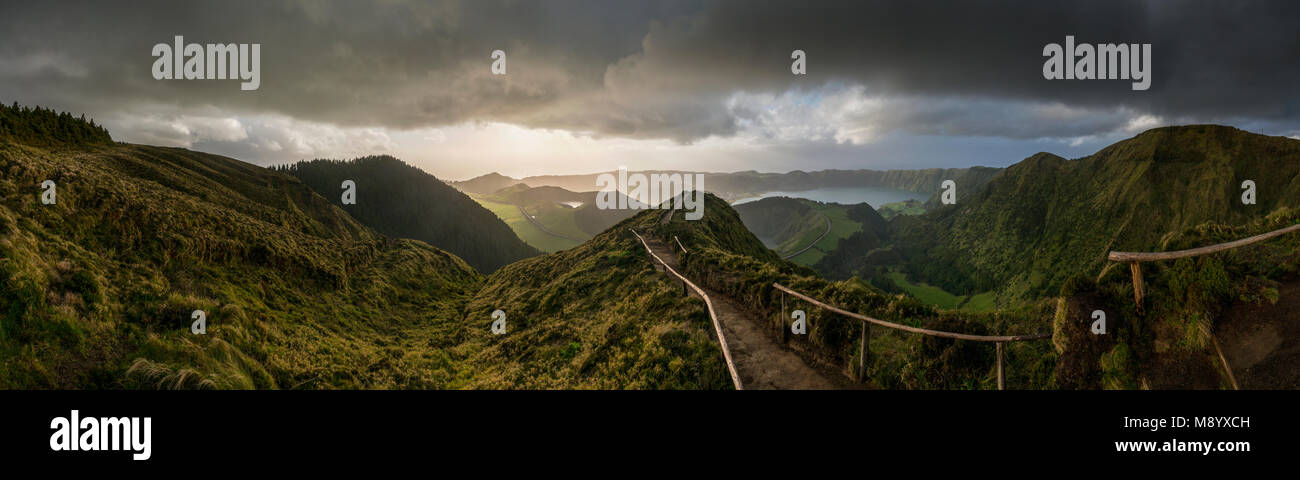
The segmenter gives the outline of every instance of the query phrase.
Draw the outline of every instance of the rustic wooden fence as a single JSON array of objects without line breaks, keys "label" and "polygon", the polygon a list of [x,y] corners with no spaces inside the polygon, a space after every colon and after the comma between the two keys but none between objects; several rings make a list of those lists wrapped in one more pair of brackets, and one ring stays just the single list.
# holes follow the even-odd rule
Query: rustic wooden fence
[{"label": "rustic wooden fence", "polygon": [[996,346],[997,362],[997,382],[999,391],[1004,389],[1004,343],[1051,338],[1050,333],[1027,335],[1005,336],[975,335],[925,329],[877,319],[845,310],[826,303],[774,282],[773,287],[782,292],[782,317],[784,322],[785,314],[784,294],[788,294],[829,311],[852,318],[857,319],[861,322],[861,335],[859,341],[859,362],[857,372],[857,381],[863,381],[865,372],[866,360],[869,351],[870,325],[873,324],[893,329],[914,333],[945,338],[983,342],[994,342]]},{"label": "rustic wooden fence", "polygon": [[[724,334],[714,308],[712,301],[705,291],[676,271],[651,250],[648,244],[642,236],[633,229],[630,229],[646,250],[649,255],[657,262],[662,265],[670,275],[680,280],[684,286],[694,290],[704,301],[722,351],[726,367],[736,390],[743,390],[743,384],[738,374]],[[685,247],[677,240],[678,245],[685,251]]]},{"label": "rustic wooden fence", "polygon": [[1288,227],[1234,241],[1190,249],[1167,252],[1130,252],[1110,251],[1107,258],[1111,261],[1129,263],[1135,290],[1134,295],[1139,311],[1142,309],[1144,292],[1140,263],[1145,262],[1169,260],[1199,256],[1236,248],[1252,244],[1298,230],[1300,230],[1300,223]]}]

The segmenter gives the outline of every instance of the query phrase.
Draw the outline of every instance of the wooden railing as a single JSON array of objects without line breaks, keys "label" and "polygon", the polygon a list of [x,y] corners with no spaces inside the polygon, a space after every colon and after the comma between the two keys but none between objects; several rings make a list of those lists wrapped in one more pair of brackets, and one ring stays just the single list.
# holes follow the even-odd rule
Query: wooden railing
[{"label": "wooden railing", "polygon": [[[773,283],[774,288],[829,311],[860,320],[862,328],[859,344],[858,382],[864,379],[866,360],[870,335],[869,325],[874,324],[893,329],[925,335],[963,340],[986,342],[995,342],[997,357],[997,382],[999,391],[1004,389],[1004,352],[1003,343],[1044,339],[1052,337],[1049,333],[1026,335],[1004,336],[975,335],[927,329],[876,319],[842,309],[805,295],[778,283]],[[782,301],[782,317],[784,322],[785,310],[783,296]]]},{"label": "wooden railing", "polygon": [[[677,278],[685,285],[692,289],[704,300],[723,354],[724,361],[732,381],[735,390],[744,390],[743,385],[737,371],[724,334],[714,308],[713,303],[705,291],[676,271],[651,250],[647,242],[634,229],[630,229],[653,259],[664,266],[665,270],[672,276]],[[679,239],[677,244],[681,246]]]},{"label": "wooden railing", "polygon": [[1300,224],[1290,226],[1258,235],[1224,243],[1190,249],[1167,252],[1127,252],[1111,251],[1108,255],[1108,260],[1116,262],[1125,262],[1129,263],[1135,290],[1135,301],[1140,312],[1143,307],[1144,288],[1140,266],[1141,262],[1169,260],[1199,256],[1236,248],[1252,244],[1298,230],[1300,230]]}]

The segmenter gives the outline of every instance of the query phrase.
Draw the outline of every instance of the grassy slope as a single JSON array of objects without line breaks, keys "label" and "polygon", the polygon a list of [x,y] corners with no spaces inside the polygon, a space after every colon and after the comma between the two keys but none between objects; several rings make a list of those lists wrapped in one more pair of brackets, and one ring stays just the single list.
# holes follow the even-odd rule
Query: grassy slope
[{"label": "grassy slope", "polygon": [[923,283],[915,284],[908,281],[905,275],[899,272],[892,272],[888,277],[904,289],[911,295],[924,303],[933,305],[939,308],[950,309],[956,308],[965,298],[964,296],[954,295],[940,288],[929,285]]},{"label": "grassy slope", "polygon": [[511,228],[518,237],[531,246],[545,252],[555,252],[572,248],[579,244],[576,242],[551,235],[543,231],[523,216],[515,205],[494,200],[487,196],[476,194],[470,194],[470,197],[495,214]]},{"label": "grassy slope", "polygon": [[[596,192],[574,192],[551,186],[531,187],[524,184],[516,184],[489,194],[469,194],[478,202],[495,213],[515,230],[516,234],[535,247],[547,252],[553,252],[571,248],[579,244],[575,239],[588,240],[631,215],[632,210],[601,210],[595,206]],[[514,205],[522,206],[539,223],[555,235],[548,234],[524,218]],[[579,202],[583,205],[576,208],[566,205],[561,202]]]},{"label": "grassy slope", "polygon": [[929,305],[945,309],[955,309],[972,312],[983,312],[992,311],[995,307],[995,292],[986,292],[974,295],[955,295],[935,286],[922,283],[911,283],[904,273],[894,271],[889,273],[885,276],[891,280],[908,294]]},{"label": "grassy slope", "polygon": [[911,200],[889,203],[881,205],[878,211],[886,220],[898,215],[921,215],[925,213],[926,209],[923,202]]},{"label": "grassy slope", "polygon": [[[4,304],[0,338],[0,387],[117,388],[382,388],[445,386],[457,374],[440,341],[458,329],[462,305],[480,286],[483,278],[457,257],[419,242],[389,240],[362,226],[294,178],[228,158],[176,149],[121,144],[68,150],[36,148],[0,141],[0,296]],[[58,204],[40,205],[37,186],[44,178],[58,181]],[[198,308],[207,311],[209,334],[200,336],[189,334],[190,313]]]},{"label": "grassy slope", "polygon": [[[831,220],[831,231],[816,244],[816,249],[825,252],[833,250],[841,239],[846,238],[862,229],[862,223],[849,218],[846,206],[836,204],[825,204],[814,202],[813,207]],[[814,262],[804,265],[810,265]]]},{"label": "grassy slope", "polygon": [[[387,239],[362,226],[294,178],[223,157],[177,149],[124,145],[55,152],[0,142],[0,197],[0,314],[0,388],[728,388],[730,384],[701,301],[682,296],[679,287],[657,272],[625,227],[654,225],[661,212],[647,212],[577,248],[512,264],[485,279],[456,257],[420,242]],[[47,177],[59,182],[58,205],[40,206],[38,184]],[[204,309],[210,324],[207,336],[189,334],[190,311]],[[492,336],[490,311],[506,310],[509,334]]]},{"label": "grassy slope", "polygon": [[[815,264],[828,252],[834,249],[839,241],[862,229],[862,224],[848,217],[848,209],[845,205],[823,203],[800,198],[772,197],[735,206],[747,228],[766,240],[779,255],[784,256],[801,250],[816,241],[816,246],[790,259],[795,263],[806,266]],[[831,231],[824,236],[827,218],[831,221]]]},{"label": "grassy slope", "polygon": [[[467,308],[469,327],[456,351],[476,374],[457,385],[476,388],[731,388],[719,349],[710,336],[711,324],[701,301],[681,295],[680,285],[655,270],[644,249],[628,230],[632,226],[643,232],[653,228],[663,212],[655,210],[630,218],[583,245],[563,252],[517,262],[491,275]],[[510,332],[500,337],[489,333],[490,313],[498,308],[506,312]]]},{"label": "grassy slope", "polygon": [[546,227],[549,231],[562,236],[578,239],[590,239],[592,235],[580,229],[575,220],[576,208],[555,204],[526,206],[525,211],[534,216],[536,220]]}]

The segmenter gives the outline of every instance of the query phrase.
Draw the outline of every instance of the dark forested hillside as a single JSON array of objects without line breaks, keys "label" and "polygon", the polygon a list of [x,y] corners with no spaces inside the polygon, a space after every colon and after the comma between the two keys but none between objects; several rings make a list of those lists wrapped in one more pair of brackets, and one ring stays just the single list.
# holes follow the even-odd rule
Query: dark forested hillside
[{"label": "dark forested hillside", "polygon": [[0,105],[0,138],[30,145],[49,146],[61,144],[74,145],[111,143],[112,140],[107,130],[82,116],[78,118],[67,112],[59,112],[41,107],[24,107],[15,103],[11,106]]},{"label": "dark forested hillside", "polygon": [[[318,193],[343,209],[363,223],[386,235],[420,240],[452,252],[482,272],[489,273],[504,265],[540,253],[519,239],[509,227],[490,211],[484,208],[472,199],[422,170],[389,156],[373,156],[349,160],[314,160],[274,168],[300,179]],[[342,184],[346,179],[356,183],[356,204],[342,205]]]}]

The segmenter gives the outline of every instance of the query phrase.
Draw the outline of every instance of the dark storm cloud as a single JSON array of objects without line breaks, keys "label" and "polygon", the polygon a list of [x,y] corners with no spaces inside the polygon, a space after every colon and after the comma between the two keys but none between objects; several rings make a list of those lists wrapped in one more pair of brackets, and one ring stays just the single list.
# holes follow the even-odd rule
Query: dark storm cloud
[{"label": "dark storm cloud", "polygon": [[[210,109],[247,114],[270,113],[344,126],[425,127],[472,121],[498,121],[606,135],[691,141],[712,135],[730,136],[757,115],[753,106],[730,102],[735,93],[819,92],[835,86],[861,86],[864,95],[894,98],[889,110],[868,120],[887,128],[922,133],[1000,136],[1010,138],[1071,137],[1115,131],[1136,114],[1151,114],[1181,121],[1256,121],[1288,124],[1300,118],[1300,2],[1138,1],[1028,2],[571,2],[298,2],[27,2],[4,6],[0,24],[0,98],[104,115],[125,111]],[[262,84],[256,92],[241,92],[234,81],[157,81],[150,76],[152,44],[170,42],[174,34],[199,43],[262,43]],[[1127,81],[1044,81],[1042,47],[1069,34],[1086,43],[1152,43],[1154,53],[1153,80],[1149,91],[1131,91]],[[509,53],[509,75],[490,76],[491,50]],[[791,49],[808,52],[808,76],[789,74]],[[1057,104],[1084,115],[1045,116],[1038,104]]]}]

